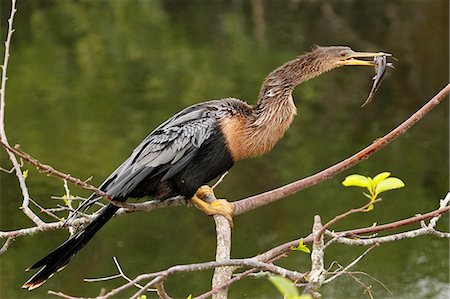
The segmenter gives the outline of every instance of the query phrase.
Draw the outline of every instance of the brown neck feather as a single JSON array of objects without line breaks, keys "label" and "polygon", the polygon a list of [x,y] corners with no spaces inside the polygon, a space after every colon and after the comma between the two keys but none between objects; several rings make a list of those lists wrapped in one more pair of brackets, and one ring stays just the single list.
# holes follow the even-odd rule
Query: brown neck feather
[{"label": "brown neck feather", "polygon": [[333,68],[322,62],[319,56],[314,51],[303,55],[281,66],[268,75],[261,88],[258,101],[252,108],[252,113],[246,116],[238,115],[222,122],[222,129],[224,130],[229,148],[235,161],[250,157],[261,155],[271,150],[278,140],[282,138],[286,131],[289,127],[297,111],[292,97],[292,93],[295,87],[301,83]]}]

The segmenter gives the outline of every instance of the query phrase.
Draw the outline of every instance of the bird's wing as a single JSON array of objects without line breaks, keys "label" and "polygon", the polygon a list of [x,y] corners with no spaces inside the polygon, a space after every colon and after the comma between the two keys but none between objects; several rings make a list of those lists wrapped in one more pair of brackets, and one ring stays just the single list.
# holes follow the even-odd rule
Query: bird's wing
[{"label": "bird's wing", "polygon": [[193,158],[200,147],[213,133],[217,127],[217,107],[214,105],[203,104],[189,107],[175,115],[157,128],[146,137],[134,150],[131,156],[108,177],[100,187],[104,191],[115,198],[124,198],[145,178],[160,174],[164,174],[161,180],[165,180],[169,179],[175,175],[187,165],[189,161]]}]

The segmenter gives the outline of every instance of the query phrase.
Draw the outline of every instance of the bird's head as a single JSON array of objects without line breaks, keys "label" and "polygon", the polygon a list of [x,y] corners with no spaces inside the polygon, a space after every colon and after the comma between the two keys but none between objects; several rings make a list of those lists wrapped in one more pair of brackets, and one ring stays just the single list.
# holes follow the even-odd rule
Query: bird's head
[{"label": "bird's head", "polygon": [[[353,65],[360,66],[374,66],[373,58],[380,56],[392,56],[388,53],[378,52],[359,52],[353,51],[350,47],[344,46],[331,46],[329,47],[315,47],[312,53],[316,58],[316,59],[320,60],[325,68],[332,69],[337,67]],[[372,60],[363,60],[357,58],[372,58]]]}]

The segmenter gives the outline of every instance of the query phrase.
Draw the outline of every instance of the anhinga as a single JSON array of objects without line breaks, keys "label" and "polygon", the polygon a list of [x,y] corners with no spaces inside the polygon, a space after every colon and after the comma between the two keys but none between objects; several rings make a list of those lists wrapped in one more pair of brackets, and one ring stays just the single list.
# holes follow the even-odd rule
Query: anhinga
[{"label": "anhinga", "polygon": [[[382,53],[355,52],[348,47],[335,46],[331,47],[315,47],[312,51],[284,64],[269,74],[262,85],[257,103],[252,106],[238,99],[230,98],[209,101],[188,107],[167,120],[147,136],[134,150],[130,157],[122,164],[98,187],[117,201],[125,201],[129,198],[136,198],[150,196],[158,200],[162,200],[179,195],[192,199],[195,205],[208,214],[221,214],[231,219],[233,209],[231,204],[225,201],[218,201],[207,204],[194,195],[200,187],[230,169],[236,161],[260,155],[269,151],[284,134],[290,125],[297,111],[292,96],[293,89],[301,83],[323,73],[342,66],[351,65],[374,66],[373,62],[356,59],[364,57],[374,57],[386,55]],[[21,287],[31,290],[37,288],[56,272],[65,267],[70,260],[118,210],[117,206],[109,203],[92,222],[49,254],[34,264],[28,269],[40,269]]]}]

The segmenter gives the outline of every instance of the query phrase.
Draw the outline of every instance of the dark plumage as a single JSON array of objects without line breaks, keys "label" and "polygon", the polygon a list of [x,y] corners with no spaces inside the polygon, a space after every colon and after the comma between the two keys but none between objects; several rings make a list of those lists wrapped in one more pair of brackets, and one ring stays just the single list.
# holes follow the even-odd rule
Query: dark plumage
[{"label": "dark plumage", "polygon": [[[293,120],[296,110],[292,97],[292,91],[297,85],[322,73],[344,65],[374,65],[370,62],[354,59],[356,57],[370,57],[379,56],[385,53],[357,53],[346,47],[317,47],[312,52],[304,54],[276,69],[267,77],[262,86],[257,103],[253,107],[240,100],[231,98],[210,101],[189,107],[176,114],[153,131],[136,147],[130,157],[123,163],[101,184],[100,189],[118,201],[125,201],[131,197],[150,196],[161,201],[179,194],[189,199],[195,194],[198,188],[226,171],[238,160],[260,155],[270,150],[283,135]],[[119,208],[109,203],[91,223],[53,251],[30,267],[30,269],[39,269],[22,287],[31,290],[38,287],[56,272],[62,269],[70,260],[116,212]]]}]

